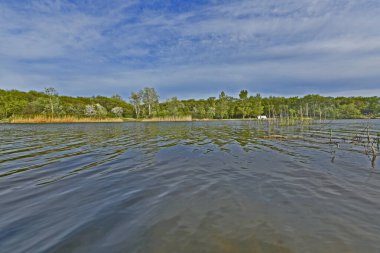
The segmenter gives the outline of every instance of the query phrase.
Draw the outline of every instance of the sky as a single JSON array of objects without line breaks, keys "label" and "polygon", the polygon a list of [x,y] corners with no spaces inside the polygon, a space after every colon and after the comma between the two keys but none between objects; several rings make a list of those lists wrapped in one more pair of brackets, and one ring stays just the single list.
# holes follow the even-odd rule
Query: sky
[{"label": "sky", "polygon": [[54,87],[60,94],[78,96],[106,95],[120,94],[126,99],[133,92],[145,87],[154,87],[163,99],[175,96],[183,99],[216,96],[223,90],[229,95],[237,96],[241,89],[248,89],[251,94],[259,93],[263,95],[300,96],[312,93],[333,96],[380,96],[380,0],[374,0],[181,0],[11,0],[0,0],[0,89],[42,90],[46,87]]}]

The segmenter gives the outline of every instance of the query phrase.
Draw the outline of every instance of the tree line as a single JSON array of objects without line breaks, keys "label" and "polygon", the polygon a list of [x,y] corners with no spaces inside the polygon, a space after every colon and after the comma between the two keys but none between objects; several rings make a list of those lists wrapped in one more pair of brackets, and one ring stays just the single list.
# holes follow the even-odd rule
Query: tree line
[{"label": "tree line", "polygon": [[111,97],[98,96],[90,97],[80,97],[60,96],[54,88],[47,88],[42,92],[32,91],[26,92],[15,90],[0,90],[0,119],[5,119],[15,117],[30,117],[42,115],[53,117],[71,116],[82,117],[95,117],[99,118],[114,117],[132,117],[132,106],[124,100],[118,94]]},{"label": "tree line", "polygon": [[228,95],[222,91],[218,97],[210,97],[206,99],[197,99],[180,100],[176,97],[170,98],[163,102],[159,103],[159,97],[156,91],[152,88],[145,88],[137,92],[131,92],[130,101],[134,108],[134,117],[138,118],[174,116],[191,116],[196,119],[235,119],[256,118],[261,115],[265,115],[269,118],[291,118],[336,119],[380,117],[380,98],[376,96],[370,97],[326,97],[318,95],[307,95],[303,97],[281,97],[277,96],[263,97],[260,94],[250,95],[247,90],[241,90],[237,98]]},{"label": "tree line", "polygon": [[44,115],[54,117],[64,116],[93,117],[104,118],[108,117],[127,118],[135,118],[139,119],[155,117],[180,116],[191,116],[195,119],[238,119],[255,118],[263,114],[269,118],[295,118],[338,119],[380,117],[380,98],[376,96],[370,97],[326,97],[318,95],[307,95],[303,97],[263,97],[259,94],[252,95],[246,90],[241,90],[238,97],[229,96],[223,91],[216,97],[210,97],[206,99],[193,99],[181,100],[175,97],[160,102],[159,95],[155,89],[147,87],[132,93],[126,102],[120,95],[114,95],[110,97],[99,96],[87,97],[80,97],[60,96],[54,88],[47,88],[42,92],[32,91],[26,92],[15,90],[0,90],[0,119],[7,119],[13,117],[32,117],[38,115]]}]

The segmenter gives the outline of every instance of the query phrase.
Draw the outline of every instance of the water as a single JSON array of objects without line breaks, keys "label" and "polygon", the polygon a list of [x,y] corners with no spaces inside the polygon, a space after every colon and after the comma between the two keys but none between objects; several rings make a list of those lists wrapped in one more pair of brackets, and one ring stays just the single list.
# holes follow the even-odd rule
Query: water
[{"label": "water", "polygon": [[[303,126],[282,127],[245,121],[222,122],[94,124],[18,125],[0,125],[0,252],[219,252],[380,252],[380,165],[371,156],[366,143],[368,121],[339,121]],[[371,138],[375,138],[380,129],[380,120],[369,121]]]}]

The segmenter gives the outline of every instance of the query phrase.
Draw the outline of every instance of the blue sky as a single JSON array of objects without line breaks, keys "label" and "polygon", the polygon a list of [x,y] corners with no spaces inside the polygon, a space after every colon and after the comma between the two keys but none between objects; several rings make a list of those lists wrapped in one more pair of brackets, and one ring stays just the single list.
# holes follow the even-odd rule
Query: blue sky
[{"label": "blue sky", "polygon": [[221,89],[231,95],[237,95],[240,89],[247,89],[252,93],[289,96],[316,93],[335,96],[380,95],[380,0],[244,0],[236,1],[198,0],[194,1],[182,0],[151,1],[137,0],[37,0],[31,1],[11,0],[0,0],[0,89],[42,90],[46,87],[55,87],[60,94],[85,96],[121,94],[126,99],[131,92],[146,86],[155,87],[163,99],[173,96],[181,98],[217,96]]}]

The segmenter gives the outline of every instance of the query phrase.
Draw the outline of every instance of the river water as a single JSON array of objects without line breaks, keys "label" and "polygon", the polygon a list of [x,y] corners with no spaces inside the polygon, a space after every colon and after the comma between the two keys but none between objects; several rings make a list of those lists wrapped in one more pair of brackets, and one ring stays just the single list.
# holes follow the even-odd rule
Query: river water
[{"label": "river water", "polygon": [[36,125],[0,125],[0,252],[159,252],[165,253],[176,252],[380,252],[380,167],[373,154],[380,129],[380,120],[362,121],[332,121],[303,126],[277,126],[273,123],[241,121],[162,123],[66,124]]}]

